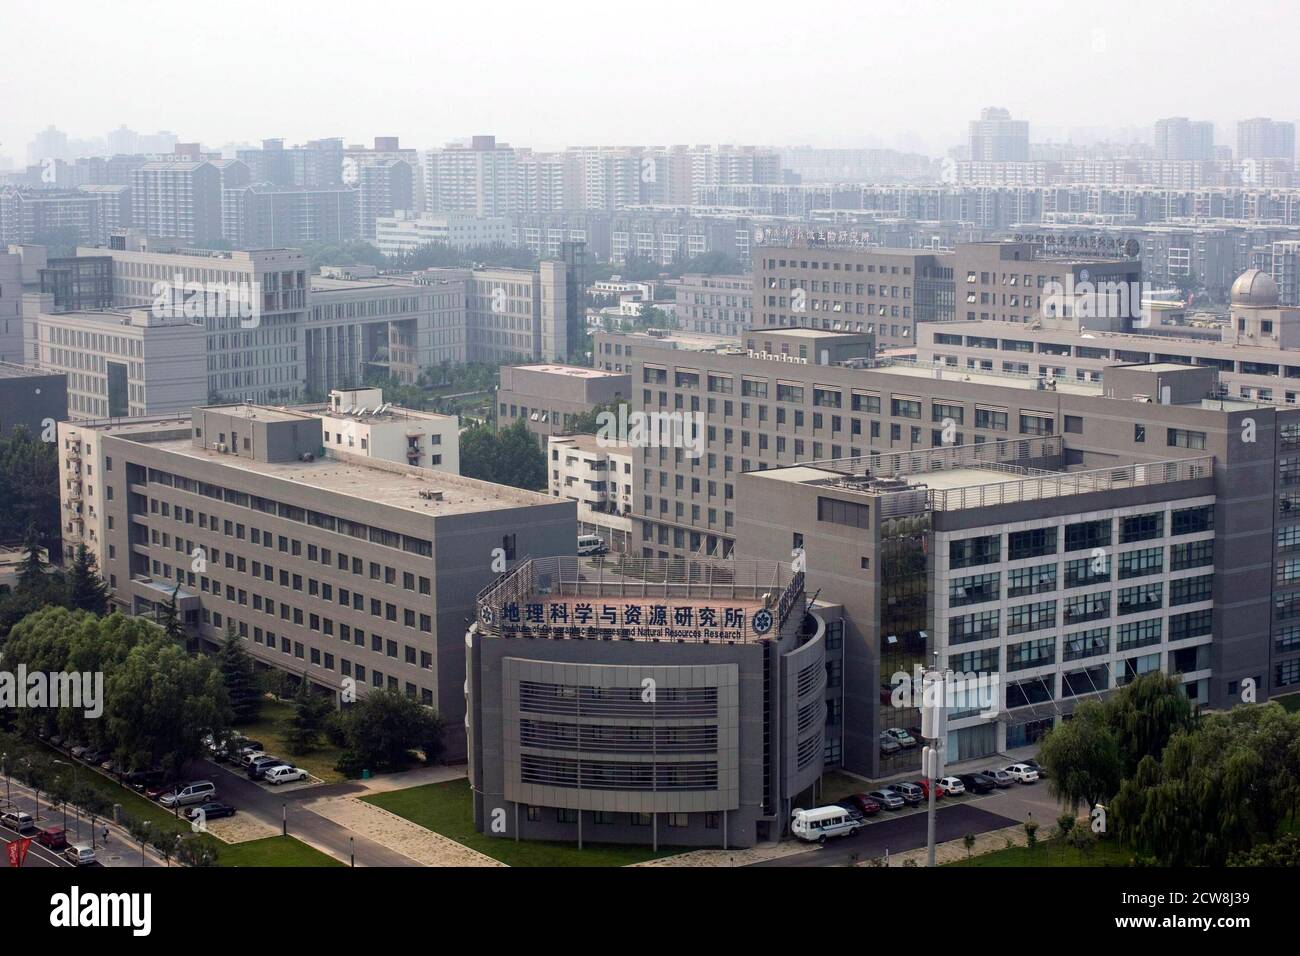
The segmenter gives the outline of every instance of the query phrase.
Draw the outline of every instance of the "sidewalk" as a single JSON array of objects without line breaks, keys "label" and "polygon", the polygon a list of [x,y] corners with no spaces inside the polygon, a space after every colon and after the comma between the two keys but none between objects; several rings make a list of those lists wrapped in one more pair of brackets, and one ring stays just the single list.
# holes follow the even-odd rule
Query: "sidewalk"
[{"label": "sidewalk", "polygon": [[[164,862],[151,847],[145,846],[142,865],[140,846],[125,828],[104,817],[95,817],[95,832],[92,837],[90,820],[82,813],[79,825],[76,810],[69,805],[66,828],[69,843],[94,843],[98,860],[103,866],[114,867],[165,866]],[[47,795],[41,794],[37,813],[37,796],[31,788],[14,780],[9,780],[9,789],[13,807],[32,814],[38,827],[64,826],[63,808],[50,806]],[[107,825],[111,837],[106,844],[102,838],[102,830]],[[0,793],[0,806],[10,809],[4,797]]]}]

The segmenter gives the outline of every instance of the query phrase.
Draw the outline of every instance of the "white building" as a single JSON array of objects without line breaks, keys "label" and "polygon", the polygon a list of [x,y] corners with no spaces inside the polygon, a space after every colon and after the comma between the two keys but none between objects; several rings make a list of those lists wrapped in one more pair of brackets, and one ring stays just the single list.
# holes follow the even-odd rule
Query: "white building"
[{"label": "white building", "polygon": [[332,389],[327,406],[297,406],[289,410],[311,414],[322,419],[322,439],[327,450],[340,451],[459,475],[459,426],[458,417],[400,407],[384,402],[382,388]]},{"label": "white building", "polygon": [[548,437],[548,491],[554,497],[563,497],[578,502],[579,534],[597,534],[606,542],[612,552],[627,552],[631,540],[633,491],[632,453],[629,448],[619,445],[608,447],[602,445],[595,435],[579,434]]},{"label": "white building", "polygon": [[511,244],[513,233],[511,220],[505,217],[485,217],[457,214],[432,214],[424,215],[402,210],[391,216],[380,217],[376,220],[374,244],[386,255],[399,255],[433,243],[444,244],[453,248],[463,249],[486,245]]}]

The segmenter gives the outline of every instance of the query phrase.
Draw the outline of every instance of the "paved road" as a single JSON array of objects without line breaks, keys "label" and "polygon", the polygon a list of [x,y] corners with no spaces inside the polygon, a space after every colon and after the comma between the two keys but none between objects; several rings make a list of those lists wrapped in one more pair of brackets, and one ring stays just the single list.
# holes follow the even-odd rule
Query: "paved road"
[{"label": "paved road", "polygon": [[280,830],[283,814],[287,812],[289,834],[344,862],[349,862],[349,837],[354,839],[356,865],[361,866],[419,866],[410,858],[352,832],[302,806],[303,801],[316,799],[325,795],[320,787],[306,787],[283,792],[270,792],[227,765],[198,760],[188,775],[191,779],[209,779],[216,785],[221,800],[235,806],[239,813],[245,813]]},{"label": "paved road", "polygon": [[[858,861],[863,861],[925,846],[927,839],[927,813],[920,811],[883,811],[866,826],[853,835],[831,840],[821,847],[811,847],[808,851],[758,863],[753,866],[788,867],[816,867],[848,865],[856,853]],[[977,834],[1013,825],[1022,821],[996,812],[1005,806],[997,801],[993,793],[981,798],[946,798],[953,802],[938,806],[936,814],[936,843],[960,838],[969,833]]]}]

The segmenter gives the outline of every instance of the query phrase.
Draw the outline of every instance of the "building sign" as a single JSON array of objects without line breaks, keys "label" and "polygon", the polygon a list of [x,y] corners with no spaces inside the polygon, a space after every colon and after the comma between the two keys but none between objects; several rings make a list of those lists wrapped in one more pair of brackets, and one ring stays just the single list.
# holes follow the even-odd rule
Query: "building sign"
[{"label": "building sign", "polygon": [[495,611],[485,604],[480,610],[480,617],[486,625],[493,626],[504,636],[561,636],[572,629],[596,628],[627,633],[626,637],[677,640],[739,641],[744,639],[747,630],[760,637],[771,631],[775,622],[773,612],[761,607],[751,614],[743,607],[711,605],[680,605],[625,603],[604,603],[577,601],[572,603],[560,602],[504,603],[500,608],[500,621],[494,621]]},{"label": "building sign", "polygon": [[781,226],[783,227],[759,227],[755,229],[754,240],[755,245],[816,247],[829,248],[859,248],[877,245],[871,234],[850,230],[818,230],[801,227]]},{"label": "building sign", "polygon": [[1013,239],[1018,242],[1030,242],[1043,245],[1045,253],[1057,255],[1066,254],[1096,255],[1100,254],[1136,258],[1141,251],[1139,242],[1132,238],[1124,238],[1111,234],[1021,233],[1016,233]]}]

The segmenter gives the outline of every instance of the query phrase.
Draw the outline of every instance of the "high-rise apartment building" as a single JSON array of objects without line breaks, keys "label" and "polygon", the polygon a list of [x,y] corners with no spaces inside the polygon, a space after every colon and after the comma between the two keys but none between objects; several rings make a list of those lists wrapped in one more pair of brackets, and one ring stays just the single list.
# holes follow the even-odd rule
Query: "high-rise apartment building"
[{"label": "high-rise apartment building", "polygon": [[262,181],[248,185],[222,189],[222,225],[224,238],[238,248],[249,249],[301,246],[308,243],[326,242],[340,244],[359,238],[360,221],[358,204],[359,190],[341,185],[303,186],[272,185]]},{"label": "high-rise apartment building", "polygon": [[970,121],[968,133],[969,161],[976,163],[1027,162],[1029,158],[1028,122],[1023,120],[1013,120],[1009,111],[1004,108],[990,107],[982,110],[979,119]]},{"label": "high-rise apartment building", "polygon": [[[493,135],[472,136],[468,143],[451,143],[442,148],[429,151],[423,159],[428,211],[488,218],[511,217],[519,211],[518,184],[516,180],[516,151],[506,143],[497,143]],[[553,185],[548,172],[531,160],[528,170],[531,177],[541,174],[544,178],[533,183],[538,192],[549,193]]]},{"label": "high-rise apartment building", "polygon": [[1262,117],[1257,117],[1239,121],[1237,125],[1237,160],[1280,159],[1290,161],[1295,160],[1295,124]]},{"label": "high-rise apartment building", "polygon": [[1205,161],[1214,159],[1214,127],[1211,121],[1194,121],[1184,117],[1173,117],[1158,120],[1154,125],[1153,134],[1156,160],[1186,160]]},{"label": "high-rise apartment building", "polygon": [[146,163],[132,172],[132,219],[135,227],[152,237],[171,239],[186,245],[200,245],[222,239],[221,197],[223,174],[212,162],[187,160],[167,160]]}]

